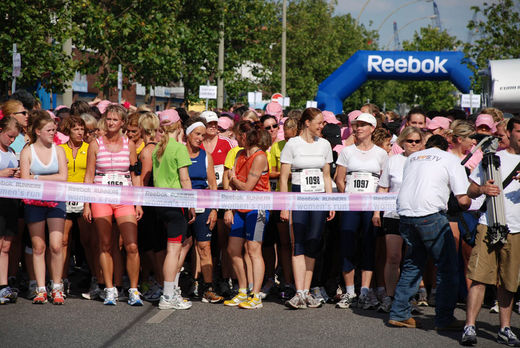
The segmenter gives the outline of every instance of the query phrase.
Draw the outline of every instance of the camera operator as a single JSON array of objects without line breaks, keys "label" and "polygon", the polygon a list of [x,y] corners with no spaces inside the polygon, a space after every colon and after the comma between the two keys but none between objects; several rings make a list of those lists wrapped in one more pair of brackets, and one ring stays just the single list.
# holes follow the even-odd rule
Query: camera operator
[{"label": "camera operator", "polygon": [[[503,189],[504,206],[506,222],[509,228],[509,232],[506,243],[500,243],[493,245],[486,240],[490,218],[487,212],[481,216],[477,230],[477,235],[468,266],[468,277],[472,281],[467,300],[466,324],[462,338],[462,344],[469,345],[476,344],[477,340],[475,323],[483,301],[486,284],[498,285],[498,296],[500,327],[497,338],[497,342],[513,346],[520,347],[520,341],[511,330],[510,325],[514,294],[519,286],[520,270],[520,187],[517,165],[520,161],[520,118],[513,118],[509,120],[506,132],[510,140],[509,147],[496,153],[500,160],[500,172],[503,179],[512,173],[513,179],[510,184]],[[485,180],[485,170],[481,164],[470,174],[470,186],[467,193],[470,198],[476,198],[484,194],[489,197],[498,196],[501,192],[499,186],[492,180]]]}]

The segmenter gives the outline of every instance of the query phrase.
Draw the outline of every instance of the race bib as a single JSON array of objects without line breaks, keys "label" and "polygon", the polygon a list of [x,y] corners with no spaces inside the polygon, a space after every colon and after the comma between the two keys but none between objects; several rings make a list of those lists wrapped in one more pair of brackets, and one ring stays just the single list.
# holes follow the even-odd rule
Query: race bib
[{"label": "race bib", "polygon": [[222,180],[224,172],[224,165],[214,165],[214,168],[217,185],[218,187],[222,187]]},{"label": "race bib", "polygon": [[79,213],[83,212],[84,207],[84,203],[82,202],[66,202],[66,213]]},{"label": "race bib", "polygon": [[347,186],[345,191],[348,193],[375,193],[377,189],[379,178],[375,176],[371,173],[363,172],[352,172],[347,175]]},{"label": "race bib", "polygon": [[321,169],[302,169],[300,176],[300,180],[301,192],[310,193],[323,192],[325,191],[324,187],[324,183],[323,174]]},{"label": "race bib", "polygon": [[205,208],[195,208],[195,213],[200,214],[205,212]]},{"label": "race bib", "polygon": [[129,186],[129,180],[125,175],[117,173],[108,173],[110,174],[105,174],[102,178],[102,184],[106,185],[115,186]]}]

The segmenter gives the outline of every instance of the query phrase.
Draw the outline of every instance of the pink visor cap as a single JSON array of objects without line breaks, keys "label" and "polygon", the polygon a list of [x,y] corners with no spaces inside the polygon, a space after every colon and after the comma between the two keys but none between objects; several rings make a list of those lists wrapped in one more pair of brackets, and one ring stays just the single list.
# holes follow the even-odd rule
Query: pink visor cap
[{"label": "pink visor cap", "polygon": [[322,114],[326,123],[333,124],[341,124],[341,120],[340,122],[333,113],[329,111],[322,111]]},{"label": "pink visor cap", "polygon": [[218,120],[218,127],[223,128],[221,129],[227,130],[233,127],[234,123],[230,118],[225,116],[221,116]]},{"label": "pink visor cap", "polygon": [[160,121],[160,125],[163,126],[168,126],[172,124],[180,121],[180,118],[178,112],[174,109],[168,109],[158,113]]},{"label": "pink visor cap", "polygon": [[432,130],[432,131],[436,129],[441,128],[445,130],[449,129],[451,122],[451,120],[445,117],[439,116],[437,116],[430,120],[430,121],[427,126],[427,129]]},{"label": "pink visor cap", "polygon": [[477,118],[475,124],[477,128],[480,126],[484,125],[490,128],[491,132],[493,133],[497,132],[496,125],[492,116],[488,114],[480,114]]}]

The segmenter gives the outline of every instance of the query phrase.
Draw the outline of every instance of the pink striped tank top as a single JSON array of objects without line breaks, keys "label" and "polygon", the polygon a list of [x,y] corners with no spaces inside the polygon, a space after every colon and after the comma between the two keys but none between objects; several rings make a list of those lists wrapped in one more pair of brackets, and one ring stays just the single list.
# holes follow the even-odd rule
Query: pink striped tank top
[{"label": "pink striped tank top", "polygon": [[130,172],[129,173],[130,159],[130,155],[127,138],[123,136],[123,148],[118,152],[110,152],[105,146],[102,137],[96,139],[99,147],[96,160],[96,173],[94,183],[102,185],[104,177],[108,174],[119,174],[124,177],[127,182],[126,185],[131,185]]}]

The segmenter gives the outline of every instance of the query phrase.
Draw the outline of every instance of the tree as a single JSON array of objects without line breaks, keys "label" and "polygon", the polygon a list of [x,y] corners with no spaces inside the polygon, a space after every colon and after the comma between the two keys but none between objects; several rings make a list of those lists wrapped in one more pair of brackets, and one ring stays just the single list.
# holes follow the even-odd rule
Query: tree
[{"label": "tree", "polygon": [[[367,30],[362,26],[357,26],[350,14],[339,16],[334,16],[334,3],[323,0],[298,0],[289,2],[287,13],[287,91],[291,99],[291,107],[304,107],[306,100],[313,100],[317,92],[318,85],[359,49],[369,49],[371,41],[375,38],[376,34]],[[279,86],[280,46],[277,42],[273,49],[275,53],[275,58],[270,66],[275,79],[272,83],[275,88]]]},{"label": "tree", "polygon": [[117,86],[117,77],[118,65],[121,63],[127,83],[138,82],[146,86],[168,85],[172,82],[180,79],[182,62],[179,49],[179,39],[183,34],[185,28],[183,24],[176,21],[176,16],[180,6],[180,1],[176,0],[163,1],[159,0],[77,0],[71,2],[74,14],[73,19],[77,27],[74,39],[74,43],[80,52],[78,68],[82,72],[92,74],[100,73],[95,85],[104,91],[104,96],[108,97],[109,88]]},{"label": "tree", "polygon": [[2,29],[0,33],[0,49],[3,53],[0,57],[0,95],[7,95],[12,74],[12,58],[13,44],[17,43],[17,50],[21,55],[22,63],[21,74],[17,79],[17,86],[32,88],[36,87],[37,82],[41,82],[42,86],[54,92],[60,92],[64,90],[67,81],[71,80],[74,74],[71,57],[63,51],[62,44],[71,34],[70,20],[71,12],[66,0],[28,0],[24,1],[10,0],[1,0],[0,5],[0,12],[2,16]]},{"label": "tree", "polygon": [[[482,13],[482,19],[471,20],[467,25],[468,29],[476,32],[476,38],[473,43],[466,43],[464,47],[466,54],[476,62],[477,66],[481,69],[487,67],[487,60],[518,58],[520,55],[520,7],[519,1],[507,0],[501,0],[496,3],[484,3],[482,8],[475,6],[471,8],[475,13]],[[475,74],[477,82],[479,81],[478,74]],[[478,68],[474,68],[475,72]]]},{"label": "tree", "polygon": [[[385,88],[386,91],[391,91],[392,93],[386,96],[385,101],[389,105],[400,103],[406,103],[409,105],[420,105],[426,110],[443,110],[452,108],[456,101],[456,89],[450,81],[387,81]],[[454,37],[449,35],[446,30],[440,31],[434,27],[429,26],[421,28],[419,32],[416,31],[412,40],[403,42],[403,49],[406,51],[434,51],[453,50],[462,44]]]}]

